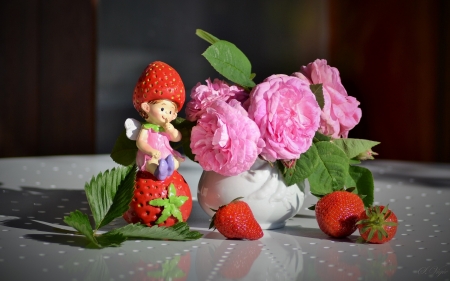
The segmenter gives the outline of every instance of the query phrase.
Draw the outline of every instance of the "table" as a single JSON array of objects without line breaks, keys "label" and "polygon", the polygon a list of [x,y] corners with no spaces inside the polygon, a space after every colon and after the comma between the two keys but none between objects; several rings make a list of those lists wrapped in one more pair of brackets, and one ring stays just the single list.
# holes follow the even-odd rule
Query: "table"
[{"label": "table", "polygon": [[[400,219],[396,237],[388,243],[380,245],[362,244],[356,243],[357,232],[345,239],[332,239],[320,231],[312,211],[306,209],[318,200],[308,193],[299,215],[289,220],[285,228],[264,231],[264,238],[254,241],[226,240],[219,232],[208,230],[209,218],[196,202],[188,222],[191,228],[203,233],[204,237],[198,240],[185,242],[137,240],[127,241],[119,248],[86,249],[82,238],[60,229],[64,216],[77,209],[85,212],[89,210],[83,188],[85,183],[98,173],[117,166],[107,155],[83,155],[0,159],[0,279],[4,281],[17,280],[237,280],[450,280],[450,164],[429,164],[381,160],[368,161],[363,165],[373,172],[375,180],[375,201],[380,204],[388,204]],[[190,186],[195,201],[197,185],[201,170],[198,165],[188,160],[181,166],[180,171]],[[113,222],[113,227],[124,225],[124,221],[120,218]]]}]

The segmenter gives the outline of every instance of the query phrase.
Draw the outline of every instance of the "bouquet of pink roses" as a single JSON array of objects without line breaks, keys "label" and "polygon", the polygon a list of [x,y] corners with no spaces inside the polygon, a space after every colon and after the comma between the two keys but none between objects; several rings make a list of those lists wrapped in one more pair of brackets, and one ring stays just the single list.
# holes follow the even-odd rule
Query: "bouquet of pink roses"
[{"label": "bouquet of pink roses", "polygon": [[[362,113],[356,98],[349,96],[342,84],[338,70],[328,65],[326,60],[317,59],[289,75],[283,74],[274,74],[257,84],[252,80],[255,76],[251,70],[251,64],[248,59],[234,44],[216,37],[202,30],[197,30],[196,34],[211,44],[202,55],[207,59],[217,72],[228,80],[207,79],[205,84],[198,83],[191,91],[191,99],[186,106],[186,119],[178,117],[172,124],[182,133],[181,145],[186,156],[199,163],[204,170],[213,171],[226,176],[237,175],[250,169],[258,157],[276,165],[282,172],[286,185],[300,184],[308,180],[311,192],[317,197],[345,187],[356,187],[357,193],[365,196],[363,200],[366,206],[372,204],[374,187],[372,173],[367,169],[358,165],[361,160],[372,159],[375,154],[371,149],[379,143],[368,140],[347,138],[349,131],[359,123]],[[116,147],[112,153],[118,155],[123,146],[119,149],[116,142]]]}]

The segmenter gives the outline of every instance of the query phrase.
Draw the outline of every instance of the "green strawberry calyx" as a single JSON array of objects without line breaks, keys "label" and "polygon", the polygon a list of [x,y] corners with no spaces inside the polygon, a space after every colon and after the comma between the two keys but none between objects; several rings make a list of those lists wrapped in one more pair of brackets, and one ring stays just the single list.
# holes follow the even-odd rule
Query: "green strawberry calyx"
[{"label": "green strawberry calyx", "polygon": [[386,231],[384,227],[387,226],[396,226],[398,223],[387,220],[392,213],[387,206],[382,209],[379,206],[369,207],[365,210],[367,218],[359,221],[355,224],[362,225],[361,233],[366,233],[366,231],[370,231],[367,238],[367,241],[373,240],[372,239],[376,233],[379,240],[381,240],[388,237],[388,233]]},{"label": "green strawberry calyx", "polygon": [[165,222],[171,215],[175,217],[179,222],[183,222],[182,214],[181,213],[180,208],[189,198],[186,196],[176,196],[176,189],[172,182],[168,188],[168,198],[162,198],[154,199],[149,202],[149,205],[157,207],[164,207],[161,215],[155,223],[158,224]]}]

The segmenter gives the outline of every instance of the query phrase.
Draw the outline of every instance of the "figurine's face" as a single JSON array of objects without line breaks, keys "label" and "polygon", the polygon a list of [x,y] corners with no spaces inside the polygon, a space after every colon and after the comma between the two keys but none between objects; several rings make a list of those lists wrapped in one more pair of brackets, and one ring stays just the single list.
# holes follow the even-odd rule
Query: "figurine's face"
[{"label": "figurine's face", "polygon": [[172,102],[164,100],[161,100],[155,103],[142,103],[141,106],[143,110],[147,113],[148,117],[146,121],[154,124],[162,126],[166,121],[170,122],[176,118],[177,116],[176,108]]}]

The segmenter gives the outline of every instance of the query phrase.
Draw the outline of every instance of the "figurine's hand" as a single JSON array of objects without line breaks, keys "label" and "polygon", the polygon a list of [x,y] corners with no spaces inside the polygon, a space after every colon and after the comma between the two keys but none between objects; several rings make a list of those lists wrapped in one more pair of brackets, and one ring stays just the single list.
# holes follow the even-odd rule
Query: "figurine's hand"
[{"label": "figurine's hand", "polygon": [[155,150],[152,154],[152,158],[156,160],[159,160],[161,157],[161,152],[157,150]]},{"label": "figurine's hand", "polygon": [[169,121],[166,117],[165,120],[165,122],[163,126],[166,131],[170,131],[174,129],[174,127]]}]

